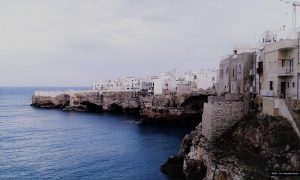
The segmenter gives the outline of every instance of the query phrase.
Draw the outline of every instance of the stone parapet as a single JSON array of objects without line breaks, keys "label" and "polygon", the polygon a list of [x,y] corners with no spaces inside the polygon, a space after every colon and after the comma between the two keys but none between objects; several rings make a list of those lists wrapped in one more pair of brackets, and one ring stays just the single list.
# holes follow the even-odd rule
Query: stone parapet
[{"label": "stone parapet", "polygon": [[204,103],[204,109],[202,117],[202,133],[209,141],[213,142],[219,138],[225,133],[232,128],[232,126],[242,119],[248,112],[249,108],[249,96],[241,94],[227,94],[224,96],[212,96],[208,97],[208,103]]}]

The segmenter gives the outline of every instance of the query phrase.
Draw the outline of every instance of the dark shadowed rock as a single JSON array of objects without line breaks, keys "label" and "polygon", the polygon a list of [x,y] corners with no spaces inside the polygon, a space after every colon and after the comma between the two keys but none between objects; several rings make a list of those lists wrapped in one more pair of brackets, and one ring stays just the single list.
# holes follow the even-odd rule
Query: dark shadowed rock
[{"label": "dark shadowed rock", "polygon": [[160,168],[162,172],[173,178],[182,178],[184,177],[183,170],[183,157],[173,156],[174,157],[169,157],[167,162],[165,164],[161,165],[161,168]]},{"label": "dark shadowed rock", "polygon": [[269,172],[274,170],[289,171],[299,171],[300,141],[287,120],[281,117],[273,117],[261,114],[246,118],[235,126],[231,130],[212,145],[201,133],[201,124],[193,131],[188,135],[186,135],[180,148],[179,157],[184,157],[183,166],[183,171],[187,179],[200,179],[204,178],[208,180],[217,179],[270,179]]}]

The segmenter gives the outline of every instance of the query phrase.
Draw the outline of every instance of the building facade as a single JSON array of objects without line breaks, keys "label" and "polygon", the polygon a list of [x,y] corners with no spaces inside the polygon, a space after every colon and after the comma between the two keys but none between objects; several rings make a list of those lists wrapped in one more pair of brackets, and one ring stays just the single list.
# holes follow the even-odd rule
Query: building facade
[{"label": "building facade", "polygon": [[198,72],[181,72],[177,70],[173,70],[168,72],[162,73],[157,76],[149,76],[143,79],[134,78],[134,77],[119,78],[115,80],[110,80],[93,83],[92,88],[93,90],[102,91],[135,91],[133,92],[140,91],[146,92],[149,94],[159,95],[160,94],[176,93],[180,94],[189,93],[203,89],[211,88],[216,81],[216,77],[217,71],[211,70],[202,70]]},{"label": "building facade", "polygon": [[240,51],[234,49],[233,54],[222,60],[221,60],[219,69],[218,78],[218,82],[215,84],[216,88],[218,94],[231,93],[240,93],[253,92],[255,89],[255,64],[256,60],[255,55],[256,57],[254,50],[248,51],[250,52]]},{"label": "building facade", "polygon": [[298,37],[294,35],[282,40],[277,41],[273,41],[269,43],[265,43],[261,44],[259,52],[258,67],[257,72],[259,79],[259,86],[258,90],[263,97],[269,97],[287,99],[299,100],[300,90],[299,92],[300,77],[299,44],[299,35]]}]

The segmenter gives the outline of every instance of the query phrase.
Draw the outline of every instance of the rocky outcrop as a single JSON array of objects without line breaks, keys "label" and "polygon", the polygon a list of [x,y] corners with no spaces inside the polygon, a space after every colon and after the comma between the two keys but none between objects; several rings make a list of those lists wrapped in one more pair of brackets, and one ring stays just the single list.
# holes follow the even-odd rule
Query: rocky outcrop
[{"label": "rocky outcrop", "polygon": [[149,96],[142,98],[141,102],[141,110],[140,114],[144,122],[154,122],[158,121],[162,123],[167,123],[174,122],[175,119],[177,123],[185,124],[186,122],[193,123],[197,123],[201,122],[203,110],[203,106],[206,101],[207,103],[208,94],[182,94],[180,95],[163,95]]},{"label": "rocky outcrop", "polygon": [[140,98],[141,96],[136,92],[117,92],[119,93],[113,92],[105,92],[101,95],[103,96],[102,102],[103,100],[103,109],[104,111],[117,112],[124,112],[139,113],[140,107]]},{"label": "rocky outcrop", "polygon": [[85,92],[84,91],[82,92],[75,92],[53,93],[50,92],[48,93],[42,92],[44,93],[35,93],[32,98],[32,103],[31,105],[36,107],[43,108],[55,108],[62,109],[68,111],[101,111],[102,109],[102,104],[101,95],[97,92],[93,92],[89,91]]},{"label": "rocky outcrop", "polygon": [[54,93],[41,92],[43,93],[36,93],[32,98],[32,105],[37,107],[46,108],[58,108],[67,111],[91,111],[98,112],[105,111],[103,112],[133,113],[138,114],[143,122],[149,122],[191,124],[200,122],[202,117],[203,107],[204,102],[207,102],[208,96],[213,94],[213,91],[202,91],[197,93],[191,94],[154,95],[143,95],[137,92],[102,92],[102,93],[95,91],[80,91],[78,92]]},{"label": "rocky outcrop", "polygon": [[[300,142],[296,134],[293,130],[288,121],[280,117],[273,117],[260,114],[247,118],[239,123],[229,132],[214,143],[210,143],[202,134],[201,122],[195,130],[184,137],[177,159],[184,159],[181,161],[177,161],[177,167],[181,165],[183,170],[184,176],[188,179],[270,179],[269,172],[278,170],[283,171],[295,171],[300,169]],[[167,174],[172,175],[169,169],[174,167],[174,163],[171,165],[169,161],[162,166],[161,170]]]},{"label": "rocky outcrop", "polygon": [[58,94],[60,95],[52,96],[38,96],[34,95],[32,99],[32,104],[30,105],[42,108],[63,108],[69,105],[70,101],[70,95],[68,94]]}]

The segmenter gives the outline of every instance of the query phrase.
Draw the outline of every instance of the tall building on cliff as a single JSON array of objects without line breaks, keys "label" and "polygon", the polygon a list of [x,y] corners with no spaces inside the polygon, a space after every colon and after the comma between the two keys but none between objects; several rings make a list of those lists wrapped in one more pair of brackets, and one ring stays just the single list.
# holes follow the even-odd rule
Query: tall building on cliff
[{"label": "tall building on cliff", "polygon": [[292,117],[288,110],[284,111],[282,109],[287,109],[287,105],[292,105],[299,101],[300,97],[300,51],[299,47],[300,43],[299,33],[300,29],[292,30],[285,30],[284,28],[277,31],[266,31],[261,38],[259,47],[257,51],[257,90],[260,95],[263,99],[263,112],[272,115],[278,115],[282,114],[286,117]]},{"label": "tall building on cliff", "polygon": [[262,37],[262,42],[259,48],[258,70],[259,80],[260,85],[258,86],[258,90],[263,97],[268,97],[299,100],[300,95],[299,86],[300,82],[299,80],[300,75],[299,44],[299,35],[295,32],[290,32],[283,37],[279,39],[278,38],[279,35],[274,32],[271,34],[273,35],[268,37],[267,33],[264,33],[267,35]]},{"label": "tall building on cliff", "polygon": [[255,48],[250,48],[244,47],[238,48],[238,47],[233,49],[233,54],[226,57],[221,60],[219,70],[218,77],[218,81],[215,85],[218,94],[231,93],[240,93],[253,92],[255,88],[255,58],[256,60]]}]

